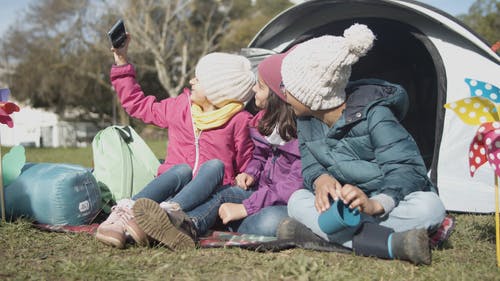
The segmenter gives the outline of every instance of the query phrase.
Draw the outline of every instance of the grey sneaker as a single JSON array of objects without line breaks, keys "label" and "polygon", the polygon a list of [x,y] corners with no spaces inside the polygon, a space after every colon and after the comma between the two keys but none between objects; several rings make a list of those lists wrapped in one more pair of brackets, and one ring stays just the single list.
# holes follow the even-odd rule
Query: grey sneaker
[{"label": "grey sneaker", "polygon": [[160,203],[160,207],[166,211],[167,212],[177,211],[181,210],[180,204],[177,203],[172,201],[165,201]]},{"label": "grey sneaker", "polygon": [[431,253],[429,239],[428,235],[427,230],[423,229],[413,229],[403,232],[397,232],[393,233],[392,237],[392,241],[391,245],[394,258],[409,261],[417,265],[423,264],[427,265],[431,265]]},{"label": "grey sneaker", "polygon": [[162,244],[173,250],[181,250],[190,249],[195,247],[195,242],[190,236],[179,229],[173,224],[165,211],[161,208],[159,204],[152,200],[145,198],[141,198],[134,203],[133,210],[135,219],[139,227],[148,235]]},{"label": "grey sneaker", "polygon": [[193,222],[186,213],[179,209],[179,210],[175,211],[171,211],[167,212],[167,214],[170,220],[175,227],[189,235],[195,242],[198,241],[198,236],[197,229],[194,224]]}]

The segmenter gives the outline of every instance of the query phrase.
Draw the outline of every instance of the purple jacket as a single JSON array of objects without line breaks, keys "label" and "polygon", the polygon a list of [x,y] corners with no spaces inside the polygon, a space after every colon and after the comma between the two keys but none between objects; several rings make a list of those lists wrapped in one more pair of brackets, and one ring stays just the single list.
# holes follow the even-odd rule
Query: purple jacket
[{"label": "purple jacket", "polygon": [[[255,146],[252,159],[245,170],[246,173],[254,177],[255,181],[254,187],[256,190],[251,196],[242,202],[249,216],[265,207],[275,205],[286,205],[291,194],[295,191],[303,187],[303,180],[301,174],[301,161],[297,138],[279,146],[273,146],[259,133],[257,128],[250,128],[250,134]],[[259,113],[254,119],[258,119],[263,114]]]},{"label": "purple jacket", "polygon": [[123,108],[133,117],[138,118],[146,123],[150,123],[162,128],[168,129],[168,137],[167,156],[164,163],[158,168],[158,175],[175,165],[185,163],[191,166],[196,174],[198,166],[208,160],[219,159],[224,163],[225,169],[223,184],[230,184],[234,182],[235,175],[244,171],[252,156],[253,144],[249,136],[248,126],[253,116],[248,112],[242,111],[237,113],[225,124],[217,128],[208,130],[202,131],[199,136],[195,136],[193,122],[191,116],[191,107],[190,92],[187,88],[179,96],[158,101],[154,96],[145,96],[135,78],[135,71],[132,64],[111,68],[111,81],[117,93]]}]

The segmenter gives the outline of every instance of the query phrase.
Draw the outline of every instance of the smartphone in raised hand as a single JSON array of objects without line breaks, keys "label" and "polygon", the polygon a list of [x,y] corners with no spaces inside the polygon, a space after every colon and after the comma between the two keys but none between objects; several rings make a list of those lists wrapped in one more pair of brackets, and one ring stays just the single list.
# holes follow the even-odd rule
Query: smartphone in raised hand
[{"label": "smartphone in raised hand", "polygon": [[113,47],[113,48],[117,49],[123,47],[127,37],[124,23],[122,19],[119,19],[107,33]]}]

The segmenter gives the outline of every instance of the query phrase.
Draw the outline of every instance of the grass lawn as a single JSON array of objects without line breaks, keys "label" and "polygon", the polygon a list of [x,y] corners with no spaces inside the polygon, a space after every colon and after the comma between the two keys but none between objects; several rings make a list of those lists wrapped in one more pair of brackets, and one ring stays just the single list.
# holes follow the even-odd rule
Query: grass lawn
[{"label": "grass lawn", "polygon": [[[494,215],[453,214],[457,219],[457,227],[443,250],[433,250],[433,262],[431,266],[414,266],[407,262],[382,260],[345,254],[316,252],[296,249],[273,253],[259,253],[238,249],[196,249],[175,253],[160,247],[144,248],[131,245],[125,250],[116,249],[103,245],[88,234],[67,234],[41,231],[32,227],[29,221],[21,220],[11,223],[0,223],[0,280],[211,280],[465,280],[500,280],[500,270],[496,264]],[[92,149],[88,148],[45,149],[27,148],[27,160],[31,162],[51,162],[80,164],[88,167],[92,166]],[[159,158],[164,158],[165,142],[148,142]],[[9,148],[2,148],[2,154],[6,153]]]}]

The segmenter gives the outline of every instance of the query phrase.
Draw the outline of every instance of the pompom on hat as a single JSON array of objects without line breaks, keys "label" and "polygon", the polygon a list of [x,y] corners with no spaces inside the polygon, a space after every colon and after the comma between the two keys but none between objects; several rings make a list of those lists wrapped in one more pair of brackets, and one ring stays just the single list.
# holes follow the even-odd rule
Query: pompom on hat
[{"label": "pompom on hat", "polygon": [[232,101],[247,102],[253,96],[252,88],[255,82],[255,76],[252,70],[250,61],[245,56],[225,53],[216,52],[205,55],[201,58],[196,66],[195,73],[197,79],[205,91],[207,99],[213,104],[217,106],[222,106]]},{"label": "pompom on hat", "polygon": [[365,25],[359,24],[355,24],[344,31],[343,37],[327,35],[311,39],[300,44],[287,55],[283,60],[281,71],[284,85],[290,94],[303,104],[313,110],[322,110],[331,109],[339,106],[345,102],[345,88],[349,80],[351,73],[351,66],[355,63],[372,48],[375,37],[374,33]]}]

